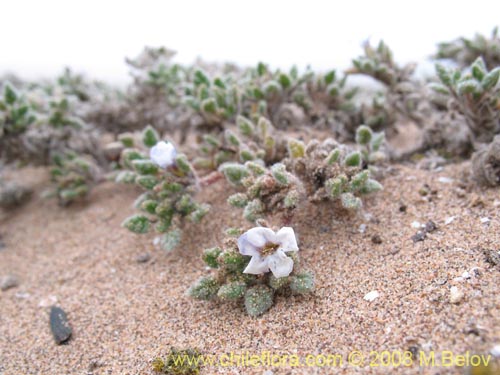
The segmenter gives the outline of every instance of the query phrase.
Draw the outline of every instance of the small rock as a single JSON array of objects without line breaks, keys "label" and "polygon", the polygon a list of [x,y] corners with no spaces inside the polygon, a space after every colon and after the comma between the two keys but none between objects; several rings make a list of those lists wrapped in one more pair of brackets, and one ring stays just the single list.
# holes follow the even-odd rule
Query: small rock
[{"label": "small rock", "polygon": [[361,233],[365,233],[367,228],[367,225],[365,224],[361,224],[358,229],[359,232]]},{"label": "small rock", "polygon": [[4,277],[3,277],[0,282],[0,289],[3,291],[5,291],[11,288],[15,287],[19,285],[19,281],[17,277],[13,275],[8,275]]},{"label": "small rock", "polygon": [[490,218],[486,217],[482,217],[481,219],[480,217],[480,222],[483,224],[489,224],[491,220]]},{"label": "small rock", "polygon": [[425,225],[424,229],[426,233],[431,233],[437,229],[437,225],[431,220],[429,220]]},{"label": "small rock", "polygon": [[379,292],[377,291],[372,291],[368,293],[362,298],[365,300],[369,302],[371,302],[375,300],[375,299],[379,297]]},{"label": "small rock", "polygon": [[424,240],[426,237],[426,232],[424,231],[418,231],[416,234],[411,237],[414,243],[421,241],[425,241]]},{"label": "small rock", "polygon": [[151,258],[151,255],[148,253],[144,253],[139,255],[136,257],[136,262],[139,263],[144,263],[148,262]]},{"label": "small rock", "polygon": [[32,189],[20,185],[14,182],[4,183],[5,184],[0,185],[0,207],[7,209],[11,209],[20,206],[25,203],[29,199],[32,194]]},{"label": "small rock", "polygon": [[38,307],[47,307],[55,304],[59,301],[58,300],[57,296],[51,295],[50,296],[39,301]]},{"label": "small rock", "polygon": [[497,251],[489,249],[484,249],[483,252],[485,256],[485,261],[493,266],[497,266],[500,265],[500,251]]},{"label": "small rock", "polygon": [[60,307],[52,306],[50,313],[50,324],[51,330],[55,340],[58,345],[62,344],[66,342],[71,338],[72,330],[69,324],[66,313]]},{"label": "small rock", "polygon": [[411,223],[411,227],[415,229],[418,229],[422,227],[422,224],[418,221],[414,221]]},{"label": "small rock", "polygon": [[405,213],[407,210],[407,205],[402,203],[401,205],[400,203],[399,210],[399,211]]},{"label": "small rock", "polygon": [[438,181],[445,184],[449,184],[453,182],[453,179],[451,178],[442,176],[438,178]]},{"label": "small rock", "polygon": [[122,142],[115,141],[117,142],[108,143],[104,148],[104,153],[107,159],[111,161],[117,161],[119,158],[124,148],[124,146]]},{"label": "small rock", "polygon": [[375,244],[381,244],[383,241],[380,235],[379,234],[375,234],[371,237],[371,241]]},{"label": "small rock", "polygon": [[494,346],[493,347],[490,351],[490,352],[494,357],[499,358],[500,358],[500,344],[498,344]]},{"label": "small rock", "polygon": [[30,293],[26,292],[16,292],[15,297],[19,299],[27,299],[31,296]]},{"label": "small rock", "polygon": [[455,286],[452,286],[450,289],[450,303],[455,304],[457,304],[461,302],[464,297],[464,293],[459,289]]},{"label": "small rock", "polygon": [[455,220],[455,216],[450,216],[452,217],[447,217],[445,220],[445,225],[449,225],[450,224]]}]

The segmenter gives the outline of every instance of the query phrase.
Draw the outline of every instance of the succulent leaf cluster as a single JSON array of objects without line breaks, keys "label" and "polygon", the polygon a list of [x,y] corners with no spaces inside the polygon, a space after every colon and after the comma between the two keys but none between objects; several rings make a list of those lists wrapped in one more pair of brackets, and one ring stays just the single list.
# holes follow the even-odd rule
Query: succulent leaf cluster
[{"label": "succulent leaf cluster", "polygon": [[191,222],[199,223],[209,210],[209,205],[196,202],[194,198],[198,187],[198,181],[195,171],[184,154],[176,154],[174,162],[166,168],[162,168],[147,155],[146,150],[160,142],[160,138],[155,129],[149,126],[142,133],[142,144],[135,145],[132,137],[121,137],[122,142],[128,147],[122,151],[120,161],[124,169],[117,174],[116,182],[132,183],[140,187],[144,191],[135,202],[135,206],[142,213],[129,217],[124,221],[123,226],[136,233],[147,233],[154,227],[155,231],[162,234],[160,242],[162,247],[166,250],[170,250],[175,247],[180,240],[181,231],[180,226],[184,218],[188,218]]},{"label": "succulent leaf cluster", "polygon": [[286,215],[290,215],[293,210],[298,206],[304,195],[302,184],[294,175],[287,171],[284,163],[277,163],[268,168],[258,163],[252,161],[248,161],[244,164],[232,163],[228,163],[221,165],[220,171],[225,175],[227,180],[233,185],[241,188],[245,190],[232,195],[228,198],[228,202],[231,206],[243,209],[243,215],[249,222],[254,222],[269,213],[282,212]]},{"label": "succulent leaf cluster", "polygon": [[236,162],[243,163],[250,161],[267,165],[281,160],[286,155],[286,143],[283,138],[278,136],[271,122],[264,117],[260,116],[256,122],[240,115],[236,119],[236,128],[227,126],[225,130],[222,134],[207,134],[203,136],[203,141],[199,148],[201,156],[195,159],[193,163],[197,168],[210,169],[216,169],[222,164],[228,162]]},{"label": "succulent leaf cluster", "polygon": [[498,85],[500,74],[500,67],[488,70],[481,56],[473,62],[468,71],[464,72],[458,69],[448,69],[439,64],[436,64],[436,71],[441,83],[435,83],[431,85],[432,89],[439,94],[447,96],[452,99],[452,104],[457,105],[460,112],[465,118],[474,140],[480,142],[491,142],[495,134],[500,133],[500,88]]},{"label": "succulent leaf cluster", "polygon": [[373,98],[371,106],[364,106],[361,110],[362,123],[366,124],[374,129],[384,129],[392,135],[395,131],[394,126],[399,116],[416,122],[420,126],[429,114],[431,108],[423,86],[416,80],[411,77],[415,68],[415,64],[408,64],[402,67],[394,61],[392,50],[382,40],[375,48],[367,41],[364,46],[364,55],[353,60],[353,66],[347,73],[352,74],[361,74],[371,77],[382,84],[386,90],[377,93]]},{"label": "succulent leaf cluster", "polygon": [[53,165],[50,171],[52,180],[55,186],[53,194],[57,197],[60,205],[65,206],[75,201],[85,198],[89,192],[93,184],[97,183],[97,173],[98,169],[91,159],[78,156],[77,154],[70,152],[63,154],[54,155],[53,160]]},{"label": "succulent leaf cluster", "polygon": [[[285,165],[303,182],[307,195],[311,201],[318,202],[326,199],[339,202],[343,208],[350,210],[356,210],[362,207],[361,197],[382,190],[382,185],[370,176],[370,170],[363,168],[363,154],[357,150],[351,150],[344,145],[338,143],[332,139],[327,139],[323,141],[313,140],[306,144],[291,139],[289,146],[290,151],[288,159],[284,161]],[[362,132],[358,132],[358,136],[363,137],[364,145],[376,149],[372,154],[366,150],[368,158],[378,152],[379,140],[364,128]]]},{"label": "succulent leaf cluster", "polygon": [[490,37],[485,36],[477,33],[473,38],[460,37],[452,41],[438,43],[438,50],[435,56],[438,59],[450,59],[458,63],[459,67],[464,68],[473,63],[478,57],[483,57],[486,67],[490,70],[500,65],[500,38],[498,34],[498,27],[493,29]]},{"label": "succulent leaf cluster", "polygon": [[253,317],[260,316],[272,307],[275,295],[279,294],[283,295],[298,294],[296,295],[308,294],[314,290],[314,277],[312,273],[301,269],[297,252],[289,253],[294,262],[294,269],[289,276],[277,278],[271,273],[266,273],[259,275],[248,274],[243,272],[250,261],[250,257],[242,255],[238,250],[236,239],[229,237],[224,240],[224,246],[204,250],[202,258],[206,265],[213,270],[212,274],[201,278],[188,290],[188,294],[192,297],[199,300],[218,300],[224,302],[236,301],[244,304],[247,314]]}]

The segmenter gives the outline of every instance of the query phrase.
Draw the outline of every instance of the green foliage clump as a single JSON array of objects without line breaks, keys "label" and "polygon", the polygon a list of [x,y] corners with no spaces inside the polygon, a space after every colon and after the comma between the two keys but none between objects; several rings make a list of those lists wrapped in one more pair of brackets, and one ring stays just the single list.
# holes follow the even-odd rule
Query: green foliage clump
[{"label": "green foliage clump", "polygon": [[121,154],[120,163],[123,168],[116,176],[116,181],[119,182],[135,184],[144,190],[134,204],[142,213],[130,217],[124,221],[123,226],[136,233],[148,233],[153,226],[155,231],[162,234],[160,241],[161,246],[166,250],[171,250],[178,244],[181,238],[180,222],[186,218],[195,223],[199,223],[209,210],[209,206],[195,201],[194,196],[198,188],[198,181],[195,171],[184,154],[176,154],[173,164],[164,169],[161,168],[146,155],[146,150],[160,140],[158,133],[151,127],[146,127],[142,134],[141,144],[137,144],[132,136],[121,136],[121,141],[128,146],[133,146],[124,149]]},{"label": "green foliage clump", "polygon": [[228,199],[228,203],[234,207],[243,208],[243,215],[249,222],[254,222],[266,214],[277,212],[283,212],[289,214],[297,207],[303,195],[303,190],[301,182],[292,174],[287,171],[285,165],[281,163],[274,164],[269,168],[248,160],[244,165],[228,163],[221,166],[221,171],[225,174],[228,181],[243,188],[245,192],[241,192],[231,195]]},{"label": "green foliage clump", "polygon": [[21,133],[27,130],[28,127],[35,122],[36,118],[29,104],[24,96],[13,86],[8,82],[4,84],[3,91],[3,97],[0,101],[0,139],[12,135]]},{"label": "green foliage clump", "polygon": [[466,123],[470,131],[474,141],[483,142],[491,142],[495,134],[500,133],[500,88],[498,84],[500,73],[500,66],[489,71],[486,67],[483,58],[479,57],[472,63],[467,72],[464,73],[457,69],[448,69],[437,63],[436,70],[440,83],[435,83],[431,85],[433,90],[442,95],[446,95],[451,101],[450,105],[458,106],[459,112],[465,117]]},{"label": "green foliage clump", "polygon": [[361,118],[363,123],[374,129],[384,129],[392,135],[396,133],[394,127],[399,118],[408,119],[422,125],[428,117],[431,107],[425,94],[424,87],[417,81],[411,78],[415,68],[415,64],[408,64],[402,67],[394,61],[392,50],[381,40],[375,48],[367,41],[364,46],[364,55],[353,60],[353,66],[347,73],[352,74],[362,74],[373,78],[384,86],[384,90],[378,91],[373,98],[371,106],[365,106],[362,110]]},{"label": "green foliage clump", "polygon": [[438,59],[450,59],[456,62],[460,68],[464,68],[470,65],[479,57],[483,57],[486,67],[490,70],[500,65],[500,38],[498,34],[498,27],[493,29],[490,37],[485,36],[477,33],[473,38],[469,38],[461,37],[449,42],[444,42],[438,43],[438,50],[435,56]]},{"label": "green foliage clump", "polygon": [[356,150],[351,150],[331,139],[321,142],[314,140],[303,146],[303,150],[301,152],[291,153],[285,163],[290,171],[298,176],[305,187],[308,196],[311,201],[316,202],[326,199],[339,202],[344,209],[355,210],[361,208],[362,204],[361,197],[368,194],[373,193],[382,189],[382,185],[372,178],[368,169],[363,169],[364,157],[370,158],[370,147],[375,146],[378,152],[379,144],[371,145],[373,141],[373,134],[367,132],[365,127],[358,132],[358,140],[365,148],[364,153]]},{"label": "green foliage clump", "polygon": [[200,147],[201,156],[195,159],[193,163],[197,167],[207,169],[216,169],[222,164],[228,162],[235,162],[244,163],[248,161],[253,161],[258,163],[267,164],[279,161],[285,156],[286,150],[286,144],[283,138],[278,137],[276,132],[271,122],[264,117],[261,117],[255,122],[243,116],[236,116],[236,129],[227,126],[223,134],[208,134],[203,136],[203,141]]},{"label": "green foliage clump", "polygon": [[240,254],[235,237],[227,237],[224,242],[224,246],[204,250],[202,258],[207,266],[214,270],[213,275],[200,278],[187,292],[191,297],[200,300],[242,301],[248,315],[255,317],[262,315],[272,307],[275,295],[306,294],[311,293],[314,289],[314,278],[313,274],[300,268],[300,262],[297,252],[287,253],[294,261],[294,269],[289,276],[278,278],[274,277],[270,272],[259,275],[243,273],[251,258]]},{"label": "green foliage clump", "polygon": [[57,197],[60,204],[65,206],[75,201],[80,200],[87,196],[92,185],[96,182],[97,176],[97,171],[96,167],[91,160],[80,157],[74,153],[68,152],[61,155],[55,155],[53,158],[53,165],[50,172],[54,186],[55,184],[54,193]]}]

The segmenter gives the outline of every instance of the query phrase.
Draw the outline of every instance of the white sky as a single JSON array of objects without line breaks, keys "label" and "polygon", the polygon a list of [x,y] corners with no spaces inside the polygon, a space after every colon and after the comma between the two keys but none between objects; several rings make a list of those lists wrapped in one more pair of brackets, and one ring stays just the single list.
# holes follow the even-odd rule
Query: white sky
[{"label": "white sky", "polygon": [[360,54],[362,41],[368,38],[383,38],[393,50],[396,58],[400,62],[421,61],[434,52],[436,43],[462,36],[472,36],[476,32],[487,34],[500,22],[500,1],[467,0],[400,1],[376,0],[359,1],[308,0],[304,1],[250,0],[117,1],[111,0],[64,1],[48,0],[5,0],[0,7],[0,74],[10,71],[27,78],[57,75],[66,64],[93,77],[121,83],[129,77],[124,56],[135,57],[144,45],[157,46],[163,45],[178,51],[177,61],[189,63],[199,56],[208,61],[230,61],[251,66],[261,59],[275,67],[288,67],[295,63],[301,68],[309,64],[315,69],[346,68],[352,59]]}]

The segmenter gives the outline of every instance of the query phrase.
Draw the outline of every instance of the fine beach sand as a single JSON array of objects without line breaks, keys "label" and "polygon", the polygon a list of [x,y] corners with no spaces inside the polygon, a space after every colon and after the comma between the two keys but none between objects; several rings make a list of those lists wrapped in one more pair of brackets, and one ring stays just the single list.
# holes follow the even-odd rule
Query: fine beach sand
[{"label": "fine beach sand", "polygon": [[[28,168],[15,173],[36,186],[36,192],[28,204],[12,212],[0,212],[0,236],[5,246],[0,250],[0,276],[15,274],[19,279],[19,286],[0,292],[0,374],[153,374],[150,361],[167,353],[170,347],[197,348],[205,354],[242,353],[260,354],[266,351],[276,354],[340,354],[345,357],[354,349],[368,356],[371,351],[441,351],[485,353],[500,342],[500,268],[484,254],[500,251],[500,194],[498,189],[464,188],[460,182],[470,165],[463,163],[444,167],[440,173],[419,169],[414,165],[392,165],[383,180],[384,190],[365,200],[364,215],[339,215],[331,204],[305,205],[290,222],[298,236],[302,263],[316,274],[316,290],[312,295],[301,297],[278,297],[270,311],[256,319],[245,315],[242,305],[195,301],[186,296],[186,289],[201,276],[209,273],[200,258],[201,249],[219,245],[225,228],[239,226],[249,228],[238,209],[231,209],[224,200],[234,191],[222,179],[202,192],[200,199],[212,205],[211,217],[204,218],[203,226],[186,226],[182,245],[168,254],[152,245],[153,236],[136,235],[120,227],[121,222],[135,210],[130,205],[138,194],[137,188],[106,182],[93,189],[88,203],[61,208],[52,200],[38,198],[46,183],[45,170]],[[416,364],[406,368],[355,368],[344,363],[344,368],[234,367],[226,368],[204,367],[201,374],[262,374],[269,369],[275,374],[389,374],[433,374],[464,373],[460,368],[419,368]],[[56,346],[49,327],[49,309],[54,304],[66,310],[74,336],[66,345]],[[439,226],[423,241],[414,243],[411,238],[417,231],[411,223],[433,221]],[[459,304],[450,303],[450,289],[454,285],[465,294]],[[381,294],[372,303],[362,299],[371,290]],[[137,256],[148,252],[152,258],[146,263],[137,262]],[[425,197],[419,192],[427,183],[433,192]],[[280,226],[280,216],[269,218],[270,225]],[[457,280],[466,270],[472,277],[467,280]],[[372,242],[373,235],[380,235],[382,244]],[[455,220],[445,225],[445,220],[453,215]],[[360,224],[367,224],[364,234],[359,229]],[[480,221],[485,217],[492,219],[488,224]]]}]

